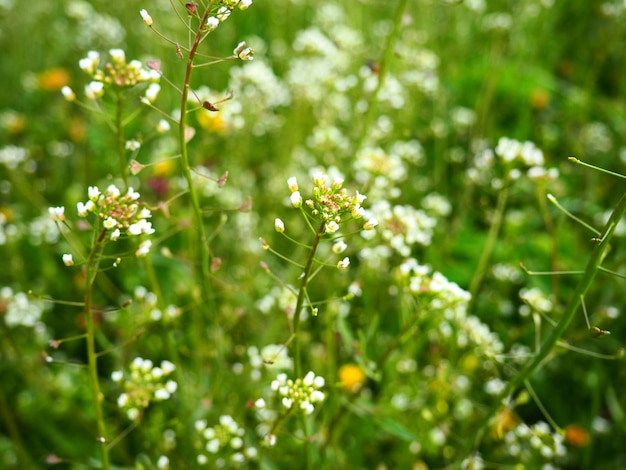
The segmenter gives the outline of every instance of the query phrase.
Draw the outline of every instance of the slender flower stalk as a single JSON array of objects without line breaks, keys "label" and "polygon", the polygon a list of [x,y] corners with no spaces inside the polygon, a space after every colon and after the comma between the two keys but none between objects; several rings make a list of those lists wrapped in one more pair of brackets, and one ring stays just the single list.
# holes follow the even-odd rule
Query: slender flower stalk
[{"label": "slender flower stalk", "polygon": [[616,228],[619,222],[626,213],[626,192],[617,204],[604,228],[602,237],[592,252],[583,275],[571,297],[560,320],[546,339],[542,342],[539,350],[520,372],[515,375],[500,394],[500,399],[495,402],[485,418],[483,427],[479,430],[475,444],[479,443],[492,418],[502,406],[502,402],[512,395],[516,389],[526,382],[545,360],[559,342],[562,336],[578,311],[581,301],[591,286],[597,273],[601,268],[601,264],[608,250]]},{"label": "slender flower stalk", "polygon": [[187,127],[186,110],[188,101],[191,77],[194,66],[194,60],[199,46],[206,33],[203,28],[210,13],[210,8],[207,7],[201,19],[192,45],[188,53],[180,107],[179,136],[179,142],[181,153],[181,163],[182,171],[187,182],[196,223],[197,233],[197,242],[199,251],[200,263],[199,277],[200,281],[202,301],[202,305],[208,306],[210,302],[209,279],[210,272],[208,243],[201,209],[198,196],[197,190],[193,181],[187,144]]},{"label": "slender flower stalk", "polygon": [[[86,274],[87,284],[85,296],[86,335],[89,377],[92,393],[92,402],[96,415],[98,436],[97,441],[99,444],[102,469],[107,470],[110,468],[109,457],[109,451],[106,433],[106,429],[102,407],[102,396],[99,385],[96,344],[95,345],[96,330],[94,317],[95,313],[93,309],[92,298],[93,287],[100,263],[102,253],[105,245],[104,240],[107,230],[103,229],[100,233],[95,241],[87,263]],[[98,233],[94,231],[94,237]]]}]

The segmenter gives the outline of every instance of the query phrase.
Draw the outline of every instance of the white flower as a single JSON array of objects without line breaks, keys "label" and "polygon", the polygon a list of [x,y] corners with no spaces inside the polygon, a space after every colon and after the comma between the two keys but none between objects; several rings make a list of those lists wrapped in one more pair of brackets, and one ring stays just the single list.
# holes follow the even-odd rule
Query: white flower
[{"label": "white flower", "polygon": [[74,265],[74,262],[72,254],[63,254],[62,257],[63,262],[66,266],[70,266]]},{"label": "white flower", "polygon": [[300,208],[302,205],[302,197],[299,191],[295,191],[291,193],[290,197],[291,203],[294,208]]},{"label": "white flower", "polygon": [[211,16],[207,19],[206,26],[206,27],[210,32],[215,30],[219,25],[220,21],[217,17]]},{"label": "white flower", "polygon": [[72,89],[68,86],[63,86],[61,90],[61,92],[65,99],[70,102],[75,100],[76,96]]},{"label": "white flower", "polygon": [[364,224],[363,229],[366,230],[371,230],[375,228],[378,224],[378,220],[376,218],[372,217]]},{"label": "white flower", "polygon": [[333,234],[334,233],[339,229],[339,225],[334,221],[330,221],[325,224],[325,232],[329,234]]},{"label": "white flower", "polygon": [[156,128],[158,133],[164,133],[170,130],[171,127],[168,121],[164,119],[161,119],[158,123]]},{"label": "white flower", "polygon": [[125,53],[123,49],[115,48],[109,50],[109,53],[113,61],[116,62],[124,63],[125,61]]},{"label": "white flower", "polygon": [[143,9],[141,11],[140,9],[140,14],[144,22],[147,26],[151,27],[153,23],[153,19],[152,18],[147,11],[148,10]]},{"label": "white flower", "polygon": [[97,81],[91,81],[85,88],[85,94],[89,100],[90,99],[94,100],[104,95],[104,83]]},{"label": "white flower", "polygon": [[159,84],[155,83],[151,83],[146,90],[145,95],[144,95],[146,99],[149,103],[153,103],[156,99],[157,98],[161,88]]},{"label": "white flower", "polygon": [[56,222],[57,221],[65,221],[64,208],[63,206],[58,206],[60,207],[50,207],[48,210],[51,219]]},{"label": "white flower", "polygon": [[121,234],[120,230],[117,227],[111,234],[110,236],[110,240],[113,241],[118,240]]},{"label": "white flower", "polygon": [[108,217],[104,222],[103,224],[106,229],[111,229],[117,226],[117,221],[112,217]]},{"label": "white flower", "polygon": [[240,10],[244,10],[251,6],[253,2],[252,0],[242,0],[238,3],[238,7]]},{"label": "white flower", "polygon": [[345,257],[344,259],[338,262],[337,267],[340,270],[347,270],[348,267],[350,263],[350,261],[348,257]]},{"label": "white flower", "polygon": [[347,248],[347,244],[342,240],[339,240],[333,245],[332,250],[334,253],[339,254],[343,252]]},{"label": "white flower", "polygon": [[285,226],[283,222],[280,218],[276,218],[275,221],[275,230],[279,233],[283,233],[285,230]]},{"label": "white flower", "polygon": [[115,199],[119,197],[121,193],[119,189],[116,185],[112,184],[110,185],[109,185],[105,191],[105,194],[110,197],[114,199]]},{"label": "white flower", "polygon": [[292,177],[288,178],[288,186],[291,192],[294,192],[299,190],[298,185],[296,177]]},{"label": "white flower", "polygon": [[99,198],[100,194],[100,189],[96,186],[91,186],[89,187],[88,188],[88,196],[90,200],[95,201]]},{"label": "white flower", "polygon": [[145,256],[149,253],[152,243],[150,240],[147,240],[141,243],[136,251],[136,255],[137,257],[141,257]]}]

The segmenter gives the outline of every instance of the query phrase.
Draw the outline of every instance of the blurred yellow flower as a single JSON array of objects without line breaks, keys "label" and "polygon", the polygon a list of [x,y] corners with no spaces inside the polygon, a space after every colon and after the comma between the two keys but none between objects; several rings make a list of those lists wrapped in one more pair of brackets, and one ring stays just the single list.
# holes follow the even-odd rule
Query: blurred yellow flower
[{"label": "blurred yellow flower", "polygon": [[504,407],[499,410],[494,423],[493,428],[494,436],[498,439],[503,439],[505,434],[509,431],[515,428],[519,423],[519,419],[515,415],[510,408]]},{"label": "blurred yellow flower", "polygon": [[56,91],[60,90],[65,86],[69,84],[70,79],[70,75],[65,69],[61,68],[53,68],[44,71],[38,75],[38,83],[41,88],[45,90],[52,91]]},{"label": "blurred yellow flower", "polygon": [[167,176],[171,174],[174,168],[174,161],[171,159],[165,159],[167,160],[162,160],[154,164],[154,172],[156,176]]},{"label": "blurred yellow flower", "polygon": [[589,434],[586,430],[579,426],[575,425],[568,425],[565,429],[565,435],[564,433],[565,442],[573,446],[582,447],[588,443],[589,439]]},{"label": "blurred yellow flower", "polygon": [[346,364],[341,367],[338,374],[344,390],[351,392],[357,392],[363,385],[365,381],[366,377],[361,367],[355,364]]},{"label": "blurred yellow flower", "polygon": [[210,132],[219,133],[223,133],[227,130],[228,126],[227,122],[223,118],[219,111],[215,112],[206,112],[208,111],[202,107],[197,114],[198,121],[202,128]]}]

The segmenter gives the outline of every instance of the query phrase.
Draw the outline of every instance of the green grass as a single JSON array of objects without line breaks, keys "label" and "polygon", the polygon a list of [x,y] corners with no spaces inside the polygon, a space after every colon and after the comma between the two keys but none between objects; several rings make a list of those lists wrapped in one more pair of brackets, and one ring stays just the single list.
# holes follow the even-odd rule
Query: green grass
[{"label": "green grass", "polygon": [[[626,463],[623,346],[623,228],[616,224],[623,216],[624,104],[623,9],[618,2],[484,1],[328,2],[259,0],[243,11],[232,1],[201,2],[189,19],[182,1],[33,1],[0,1],[0,265],[0,467],[9,469],[382,468],[618,468]],[[116,47],[125,51],[122,63],[160,61],[160,94],[150,105],[140,102],[148,85],[106,87],[103,98],[86,99],[84,87],[97,78],[78,67],[89,51],[99,52],[101,71]],[[119,209],[77,214],[77,203],[103,204],[90,186],[103,193],[114,183],[124,196],[129,186],[141,195],[127,215],[144,229],[140,235],[127,234]],[[338,231],[317,212],[329,207],[311,178],[327,173],[330,197],[342,199],[348,209],[331,208]],[[216,16],[223,5],[233,12],[189,54],[201,16]],[[300,411],[301,396],[289,395],[310,370],[319,378],[302,386],[312,402]],[[189,140],[180,134],[181,89],[190,88],[183,119],[195,133]],[[231,56],[241,40],[255,51],[252,62]],[[296,177],[303,208],[292,207],[289,177]],[[549,201],[551,193],[565,209],[597,231],[588,230]],[[62,206],[66,212],[54,222],[47,208]],[[145,7],[154,22],[149,29],[138,12]],[[120,239],[107,223],[109,215],[119,221]],[[70,86],[77,100],[64,100],[61,87]],[[614,175],[568,160],[571,155]],[[139,245],[151,241],[149,253],[137,256]],[[373,231],[362,228],[371,217],[379,222]],[[284,222],[284,234],[274,230],[277,217]],[[156,130],[162,118],[171,129]],[[347,270],[336,268],[348,256]]]}]

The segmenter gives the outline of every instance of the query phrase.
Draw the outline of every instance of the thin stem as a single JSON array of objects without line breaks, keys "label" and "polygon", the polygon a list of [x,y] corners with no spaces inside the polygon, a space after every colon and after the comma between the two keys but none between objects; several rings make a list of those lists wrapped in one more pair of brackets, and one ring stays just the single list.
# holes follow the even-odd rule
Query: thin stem
[{"label": "thin stem", "polygon": [[301,311],[307,296],[306,293],[307,285],[312,267],[317,248],[324,232],[326,223],[322,221],[316,233],[303,271],[301,275],[300,283],[296,305],[294,312],[294,322],[293,335],[294,339],[295,373],[296,377],[302,377],[302,369],[299,332],[301,316]]},{"label": "thin stem", "polygon": [[97,239],[95,236],[97,232],[94,232],[94,244],[87,264],[86,271],[87,286],[85,296],[85,309],[87,330],[86,335],[88,363],[88,368],[92,394],[93,405],[96,413],[97,425],[97,440],[99,444],[103,470],[107,470],[110,468],[109,459],[109,450],[106,435],[106,430],[102,407],[102,396],[99,385],[97,360],[98,356],[96,351],[95,336],[96,334],[94,316],[96,313],[92,307],[92,289],[98,269],[101,257],[104,247],[103,236],[106,232],[105,228]]},{"label": "thin stem", "polygon": [[484,277],[485,273],[499,234],[506,206],[509,191],[509,187],[505,186],[500,192],[498,196],[497,204],[486,242],[483,248],[480,259],[472,280],[470,284],[469,291],[473,300],[479,288]]},{"label": "thin stem", "polygon": [[116,99],[116,116],[115,121],[116,143],[121,174],[126,190],[128,189],[128,166],[126,161],[124,136],[123,109],[123,97],[121,93],[118,93]]},{"label": "thin stem", "polygon": [[581,300],[589,289],[600,267],[602,261],[607,251],[617,225],[626,212],[626,192],[620,199],[604,229],[604,234],[600,242],[593,251],[589,260],[583,276],[571,297],[559,322],[542,344],[538,352],[508,384],[498,400],[494,404],[487,414],[482,427],[477,434],[477,443],[479,442],[492,417],[502,405],[502,401],[511,396],[519,386],[529,379],[529,378],[559,343],[561,337],[571,322],[579,308]]},{"label": "thin stem", "polygon": [[355,153],[361,149],[368,135],[376,114],[376,110],[379,93],[383,87],[385,80],[393,54],[395,42],[397,38],[405,9],[407,4],[407,0],[399,0],[398,4],[396,8],[392,22],[392,29],[387,37],[380,65],[376,87],[371,96],[360,137],[355,146]]},{"label": "thin stem", "polygon": [[197,228],[197,242],[200,253],[200,284],[202,300],[202,305],[208,306],[210,301],[209,288],[209,277],[210,273],[209,262],[209,253],[201,208],[199,202],[198,193],[193,181],[191,168],[190,164],[186,137],[187,133],[186,128],[186,111],[189,93],[193,63],[197,49],[203,36],[203,26],[205,23],[211,10],[207,7],[201,20],[193,43],[188,54],[184,81],[181,100],[179,127],[179,143],[181,150],[181,164],[183,173],[188,185],[190,195]]}]

